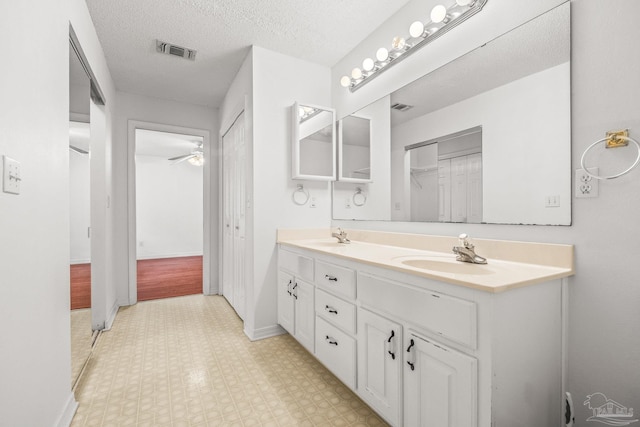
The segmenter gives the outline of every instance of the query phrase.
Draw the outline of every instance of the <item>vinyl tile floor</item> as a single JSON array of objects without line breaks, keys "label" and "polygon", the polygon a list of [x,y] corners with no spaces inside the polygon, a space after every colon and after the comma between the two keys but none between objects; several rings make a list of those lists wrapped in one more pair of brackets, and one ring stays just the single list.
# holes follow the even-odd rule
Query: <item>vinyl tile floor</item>
[{"label": "vinyl tile floor", "polygon": [[93,341],[92,337],[91,318],[91,313],[90,309],[76,309],[71,311],[70,315],[71,331],[71,382],[73,385],[80,374],[81,370],[91,353],[91,349]]},{"label": "vinyl tile floor", "polygon": [[290,336],[283,335],[250,343],[244,334],[241,321],[223,297],[193,295],[168,299],[148,301],[120,309],[111,330],[102,334],[76,390],[79,407],[71,426],[379,426],[386,425],[377,415]]}]

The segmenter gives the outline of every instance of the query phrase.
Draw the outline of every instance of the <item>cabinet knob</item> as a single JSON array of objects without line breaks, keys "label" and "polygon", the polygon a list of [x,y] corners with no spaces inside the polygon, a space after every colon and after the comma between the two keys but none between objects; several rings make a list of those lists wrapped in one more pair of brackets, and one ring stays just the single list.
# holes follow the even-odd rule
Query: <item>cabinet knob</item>
[{"label": "cabinet knob", "polygon": [[411,353],[411,349],[413,348],[415,344],[413,339],[410,340],[410,345],[408,346],[407,351],[409,354],[408,358],[407,363],[412,371],[416,370],[415,369],[415,356]]},{"label": "cabinet knob", "polygon": [[395,347],[392,342],[392,338],[393,339],[395,335],[395,331],[393,330],[392,329],[391,334],[387,340],[388,351],[387,349],[387,351],[390,356],[391,354],[392,360],[395,360]]},{"label": "cabinet knob", "polygon": [[333,338],[327,335],[326,336],[325,340],[329,343],[327,344],[338,346],[338,342]]},{"label": "cabinet knob", "polygon": [[338,314],[338,312],[335,308],[331,307],[328,305],[326,305],[325,308],[326,311],[333,314]]}]

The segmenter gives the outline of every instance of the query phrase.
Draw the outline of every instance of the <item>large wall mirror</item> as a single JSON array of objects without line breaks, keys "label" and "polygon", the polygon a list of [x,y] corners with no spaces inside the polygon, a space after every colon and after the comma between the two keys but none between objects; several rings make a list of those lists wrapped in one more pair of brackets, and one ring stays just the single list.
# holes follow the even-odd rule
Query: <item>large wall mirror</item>
[{"label": "large wall mirror", "polygon": [[[570,66],[570,7],[568,1],[390,94],[388,113],[384,119],[390,123],[389,141],[378,146],[379,136],[372,137],[372,161],[390,165],[384,182],[377,177],[367,190],[368,204],[376,204],[377,210],[366,211],[366,206],[356,215],[344,211],[339,203],[334,203],[333,219],[346,219],[488,223],[556,225],[571,225]],[[334,187],[334,199],[341,200],[349,189]],[[383,204],[387,213],[379,211]]]}]

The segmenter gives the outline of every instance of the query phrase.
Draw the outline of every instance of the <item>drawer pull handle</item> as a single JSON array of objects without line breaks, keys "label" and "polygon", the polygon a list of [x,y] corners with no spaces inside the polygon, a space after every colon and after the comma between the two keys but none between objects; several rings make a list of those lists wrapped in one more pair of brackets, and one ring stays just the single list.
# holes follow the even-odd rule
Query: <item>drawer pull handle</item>
[{"label": "drawer pull handle", "polygon": [[298,299],[298,297],[296,289],[298,286],[297,282],[295,283],[294,284],[292,288],[293,293],[292,296],[296,299]]},{"label": "drawer pull handle", "polygon": [[287,286],[287,291],[290,296],[292,295],[291,289],[292,281],[293,280],[289,280],[289,282]]},{"label": "drawer pull handle", "polygon": [[327,305],[326,304],[325,309],[326,311],[333,314],[338,314],[338,311],[334,308]]},{"label": "drawer pull handle", "polygon": [[328,343],[328,344],[338,346],[338,342],[333,338],[327,335],[325,339]]},{"label": "drawer pull handle", "polygon": [[392,360],[395,360],[395,345],[393,345],[392,340],[393,339],[395,335],[395,331],[393,329],[387,341],[387,343],[389,348],[387,351],[389,355],[391,355]]},{"label": "drawer pull handle", "polygon": [[407,351],[409,354],[408,359],[410,358],[411,360],[407,360],[407,363],[412,371],[416,370],[415,369],[415,357],[411,352],[412,346],[413,348],[415,344],[413,339],[410,340],[410,345],[408,346]]},{"label": "drawer pull handle", "polygon": [[339,280],[336,277],[328,275],[325,275],[325,279],[330,280],[328,281],[333,281],[337,282]]}]

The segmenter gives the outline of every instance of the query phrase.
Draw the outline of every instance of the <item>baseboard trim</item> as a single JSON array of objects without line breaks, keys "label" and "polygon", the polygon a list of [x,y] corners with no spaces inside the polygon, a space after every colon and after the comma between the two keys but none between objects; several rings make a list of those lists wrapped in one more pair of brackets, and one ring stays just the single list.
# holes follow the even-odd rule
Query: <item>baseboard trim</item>
[{"label": "baseboard trim", "polygon": [[113,305],[108,314],[107,313],[107,318],[105,322],[105,325],[104,330],[110,330],[112,326],[120,306],[117,300],[115,300]]},{"label": "baseboard trim", "polygon": [[65,404],[62,412],[55,425],[57,427],[69,427],[78,408],[78,403],[75,399],[73,391],[71,392]]},{"label": "baseboard trim", "polygon": [[244,332],[246,334],[250,341],[255,341],[264,339],[284,334],[287,332],[278,324],[266,327],[253,330],[248,330],[245,325]]},{"label": "baseboard trim", "polygon": [[144,255],[145,256],[138,255],[136,260],[151,260],[156,259],[177,258],[184,257],[199,256],[203,256],[203,252],[183,252],[179,253],[168,253],[164,254]]}]

